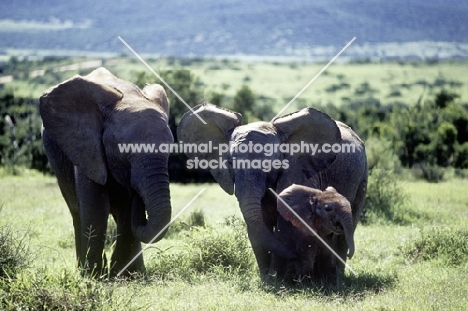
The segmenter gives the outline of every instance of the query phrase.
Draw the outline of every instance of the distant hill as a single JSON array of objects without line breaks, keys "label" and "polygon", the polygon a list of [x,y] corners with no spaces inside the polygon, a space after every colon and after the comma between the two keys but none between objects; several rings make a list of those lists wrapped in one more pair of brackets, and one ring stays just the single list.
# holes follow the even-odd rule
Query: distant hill
[{"label": "distant hill", "polygon": [[[26,50],[30,53],[44,49],[51,53],[66,53],[72,51],[119,53],[128,53],[127,49],[116,37],[121,36],[140,53],[179,56],[236,55],[286,56],[302,58],[332,55],[353,38],[358,37],[349,53],[364,56],[386,56],[385,46],[390,44],[395,53],[395,45],[422,42],[427,45],[415,46],[409,56],[427,55],[420,49],[426,49],[428,42],[433,50],[430,56],[468,57],[468,2],[451,0],[414,0],[334,1],[318,0],[312,1],[286,0],[261,1],[257,0],[244,1],[220,0],[197,1],[189,0],[157,1],[91,0],[65,2],[56,0],[26,0],[22,1],[3,1],[0,5],[0,52],[6,53],[7,49]],[[408,49],[401,49],[401,53],[408,53]],[[434,42],[444,42],[435,46]]]}]

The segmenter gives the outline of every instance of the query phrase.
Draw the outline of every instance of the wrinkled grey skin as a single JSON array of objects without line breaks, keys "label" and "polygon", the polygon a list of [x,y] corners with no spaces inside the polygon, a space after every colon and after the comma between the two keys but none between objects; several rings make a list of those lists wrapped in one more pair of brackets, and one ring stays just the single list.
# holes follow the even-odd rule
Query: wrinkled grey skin
[{"label": "wrinkled grey skin", "polygon": [[[333,254],[322,242],[326,243],[336,252],[334,241],[338,236],[343,235],[347,243],[348,249],[347,257],[352,258],[355,249],[354,240],[354,228],[352,211],[349,201],[332,187],[328,187],[324,191],[294,184],[282,191],[279,196],[278,203],[279,218],[274,232],[279,241],[291,248],[297,255],[297,259],[288,261],[274,254],[272,260],[271,274],[288,282],[312,282],[322,285],[340,285],[340,272],[336,263],[338,259]],[[314,233],[320,235],[321,241]],[[308,227],[300,220],[301,219],[306,223]]]},{"label": "wrinkled grey skin", "polygon": [[[76,253],[79,265],[86,273],[99,274],[105,272],[106,261],[103,252],[108,217],[110,212],[117,223],[117,239],[110,265],[112,274],[118,273],[141,249],[141,242],[147,243],[157,235],[170,220],[171,216],[168,170],[168,154],[119,153],[118,143],[141,143],[168,144],[174,141],[167,123],[168,117],[168,101],[164,90],[159,84],[148,85],[142,90],[131,83],[117,78],[104,68],[100,68],[83,77],[76,76],[47,90],[40,98],[40,111],[43,121],[43,143],[52,168],[57,178],[59,186],[73,218]],[[127,268],[126,272],[140,271],[144,269],[143,257],[141,255]],[[163,232],[156,241],[164,237]]]},{"label": "wrinkled grey skin", "polygon": [[[292,184],[306,185],[318,189],[324,189],[331,185],[351,202],[354,227],[357,223],[365,195],[367,179],[367,164],[363,142],[351,129],[342,123],[333,120],[325,114],[310,107],[276,119],[271,122],[258,122],[242,125],[242,116],[238,113],[205,103],[194,108],[194,111],[208,123],[204,125],[193,112],[186,113],[179,123],[178,134],[179,141],[199,144],[211,141],[214,147],[220,144],[232,144],[228,153],[222,155],[222,160],[226,160],[228,169],[210,169],[211,173],[223,189],[229,194],[235,194],[247,226],[248,235],[262,276],[267,276],[271,263],[272,253],[290,261],[298,256],[276,238],[273,233],[278,217],[276,198],[269,188],[279,193]],[[355,145],[355,153],[337,153],[295,154],[283,153],[278,150],[269,156],[261,153],[242,153],[231,147],[242,143],[247,144],[292,144],[311,143],[320,144],[349,143]],[[243,159],[264,161],[268,160],[287,161],[289,167],[285,169],[273,169],[267,173],[261,169],[240,169],[233,167],[234,160],[238,162]],[[186,154],[192,159],[219,160],[218,149],[211,153],[192,152]],[[339,254],[346,259],[347,245],[343,236],[335,242]]]}]

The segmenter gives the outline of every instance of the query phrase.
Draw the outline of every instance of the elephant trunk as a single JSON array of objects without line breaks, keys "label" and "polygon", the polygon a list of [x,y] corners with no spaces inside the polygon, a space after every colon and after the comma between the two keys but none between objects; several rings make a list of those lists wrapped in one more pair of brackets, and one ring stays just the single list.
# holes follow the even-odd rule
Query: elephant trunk
[{"label": "elephant trunk", "polygon": [[167,226],[171,219],[171,209],[169,183],[169,177],[167,171],[167,157],[157,157],[150,159],[145,159],[138,162],[138,165],[133,166],[131,171],[132,179],[132,187],[137,190],[137,195],[133,198],[131,215],[132,221],[132,232],[136,239],[145,243],[153,243],[159,241],[165,234],[167,230]]},{"label": "elephant trunk", "polygon": [[271,252],[286,259],[293,259],[297,256],[281,243],[267,227],[263,219],[262,210],[260,202],[260,199],[244,199],[239,202],[243,216],[247,226],[248,235],[254,250],[256,249],[255,244],[260,247],[269,252]]},{"label": "elephant trunk", "polygon": [[351,259],[355,251],[354,238],[354,228],[353,223],[352,214],[351,210],[345,209],[347,210],[342,210],[338,215],[338,222],[342,225],[345,237],[348,247],[348,252],[347,257]]}]

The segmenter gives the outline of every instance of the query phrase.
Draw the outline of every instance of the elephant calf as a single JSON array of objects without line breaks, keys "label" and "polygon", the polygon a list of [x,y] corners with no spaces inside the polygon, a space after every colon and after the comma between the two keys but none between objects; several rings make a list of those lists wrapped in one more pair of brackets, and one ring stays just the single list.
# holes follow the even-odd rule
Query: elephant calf
[{"label": "elephant calf", "polygon": [[[336,236],[344,235],[348,249],[348,258],[352,257],[355,249],[354,242],[354,227],[351,206],[348,200],[332,187],[327,187],[324,191],[294,184],[284,190],[279,194],[278,203],[279,216],[275,230],[275,235],[279,241],[288,246],[297,254],[298,258],[293,260],[287,260],[276,255],[272,259],[271,273],[288,282],[294,282],[310,281],[324,285],[339,285],[340,279],[340,272],[337,264],[338,258],[322,243],[326,243],[336,252]],[[321,239],[317,238],[312,229]],[[307,227],[302,221],[308,225]]]},{"label": "elephant calf", "polygon": [[164,236],[163,230],[169,222],[171,217],[167,153],[122,153],[119,148],[119,143],[150,143],[155,145],[172,143],[173,139],[168,123],[168,103],[165,91],[161,86],[156,84],[148,85],[141,90],[133,84],[118,78],[104,68],[100,68],[85,76],[76,76],[47,90],[40,98],[40,112],[43,122],[43,144],[51,166],[57,178],[60,189],[72,215],[75,239],[76,255],[80,266],[88,273],[99,274],[105,271],[106,261],[103,253],[106,230],[109,213],[114,217],[117,225],[117,241],[111,260],[111,272],[116,273],[132,262],[127,268],[127,272],[143,270],[144,266],[140,242],[150,243],[157,236],[157,241]]}]

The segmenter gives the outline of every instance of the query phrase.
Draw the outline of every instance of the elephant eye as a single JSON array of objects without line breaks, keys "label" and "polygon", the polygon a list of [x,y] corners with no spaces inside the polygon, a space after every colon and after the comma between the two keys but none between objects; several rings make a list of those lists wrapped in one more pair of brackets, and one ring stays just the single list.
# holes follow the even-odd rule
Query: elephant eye
[{"label": "elephant eye", "polygon": [[324,208],[327,212],[331,212],[332,210],[332,206],[328,204],[326,204],[325,203]]},{"label": "elephant eye", "polygon": [[309,204],[312,205],[312,206],[317,204],[317,199],[313,197],[309,197]]}]

